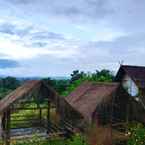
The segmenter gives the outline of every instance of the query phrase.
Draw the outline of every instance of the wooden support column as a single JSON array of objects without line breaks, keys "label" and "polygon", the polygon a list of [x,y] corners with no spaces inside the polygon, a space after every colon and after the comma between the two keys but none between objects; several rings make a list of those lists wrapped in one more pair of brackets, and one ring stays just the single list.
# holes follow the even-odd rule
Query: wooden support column
[{"label": "wooden support column", "polygon": [[51,121],[50,120],[50,101],[48,101],[48,105],[47,116],[47,122]]},{"label": "wooden support column", "polygon": [[2,116],[2,140],[4,144],[6,140],[6,138],[5,140],[6,132],[6,113],[4,112]]},{"label": "wooden support column", "polygon": [[39,122],[41,126],[42,122],[42,110],[40,104],[38,102],[37,107],[38,110],[39,108],[38,112],[39,110]]},{"label": "wooden support column", "polygon": [[42,123],[42,109],[39,103],[38,105],[39,112],[39,116],[40,126]]},{"label": "wooden support column", "polygon": [[47,126],[49,129],[50,116],[50,101],[48,99],[48,103],[47,116]]},{"label": "wooden support column", "polygon": [[2,137],[3,130],[2,125],[2,116],[4,115],[0,114],[0,140]]},{"label": "wooden support column", "polygon": [[6,128],[5,133],[5,145],[10,145],[10,109],[8,109],[6,113],[6,127],[5,130]]}]

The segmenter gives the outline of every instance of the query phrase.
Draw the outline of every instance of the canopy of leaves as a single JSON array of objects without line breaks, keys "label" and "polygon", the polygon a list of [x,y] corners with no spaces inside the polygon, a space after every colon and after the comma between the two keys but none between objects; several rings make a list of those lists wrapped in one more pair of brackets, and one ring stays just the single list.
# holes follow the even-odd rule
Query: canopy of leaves
[{"label": "canopy of leaves", "polygon": [[65,90],[66,92],[66,89],[69,85],[69,80],[64,80],[66,79],[62,80],[57,80],[49,78],[45,78],[44,80],[43,78],[43,81],[52,87],[60,94],[62,94]]},{"label": "canopy of leaves", "polygon": [[13,90],[17,88],[20,84],[20,81],[18,80],[14,77],[7,77],[5,78],[0,78],[0,99],[7,95],[9,93]]}]

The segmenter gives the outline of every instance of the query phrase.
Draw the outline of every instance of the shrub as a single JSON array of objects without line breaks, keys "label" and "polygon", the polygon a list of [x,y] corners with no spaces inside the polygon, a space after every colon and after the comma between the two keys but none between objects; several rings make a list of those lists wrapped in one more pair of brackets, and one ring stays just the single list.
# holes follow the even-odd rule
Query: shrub
[{"label": "shrub", "polygon": [[68,140],[68,145],[88,145],[85,140],[84,136],[80,135],[81,134],[76,134],[76,135],[71,138],[73,139]]},{"label": "shrub", "polygon": [[141,124],[137,123],[139,124],[132,125],[130,128],[128,133],[131,134],[131,135],[128,141],[128,145],[145,145],[145,127]]}]

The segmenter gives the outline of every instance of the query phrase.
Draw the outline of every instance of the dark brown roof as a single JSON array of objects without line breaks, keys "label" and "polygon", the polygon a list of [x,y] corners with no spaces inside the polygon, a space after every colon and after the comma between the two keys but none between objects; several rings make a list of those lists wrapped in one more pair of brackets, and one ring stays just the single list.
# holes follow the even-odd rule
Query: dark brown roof
[{"label": "dark brown roof", "polygon": [[[44,83],[42,81],[38,80],[30,80],[32,81],[28,81],[24,83],[24,84],[13,91],[1,100],[0,101],[0,113],[1,113],[8,108],[10,108],[8,107],[16,101],[24,97],[31,95],[33,92],[34,91],[38,91],[41,87],[42,83],[44,86]],[[57,93],[53,90],[52,89],[51,87],[50,90],[51,92],[54,91],[54,93]],[[47,86],[45,87],[50,87],[48,86]]]},{"label": "dark brown roof", "polygon": [[125,75],[123,74],[126,74],[132,78],[138,86],[140,88],[145,88],[145,67],[141,66],[136,66],[122,65],[119,70],[116,76],[115,80],[117,81],[121,81],[123,76]]},{"label": "dark brown roof", "polygon": [[119,86],[119,84],[117,83],[99,83],[85,82],[78,87],[68,96],[65,99],[69,105],[70,105],[83,116],[86,120],[90,120],[92,117],[93,113],[98,105],[104,104],[111,101],[112,99],[112,94],[116,91]]}]

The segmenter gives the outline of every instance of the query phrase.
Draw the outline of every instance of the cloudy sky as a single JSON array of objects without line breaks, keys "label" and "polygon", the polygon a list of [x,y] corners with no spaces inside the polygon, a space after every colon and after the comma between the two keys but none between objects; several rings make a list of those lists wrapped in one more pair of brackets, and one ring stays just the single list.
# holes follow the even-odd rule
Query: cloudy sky
[{"label": "cloudy sky", "polygon": [[104,68],[116,71],[119,66],[119,62],[123,60],[124,64],[141,65],[145,65],[145,0],[68,0],[0,0],[0,75],[23,76],[62,76],[69,75],[73,70],[77,69],[87,71],[93,71]]}]

